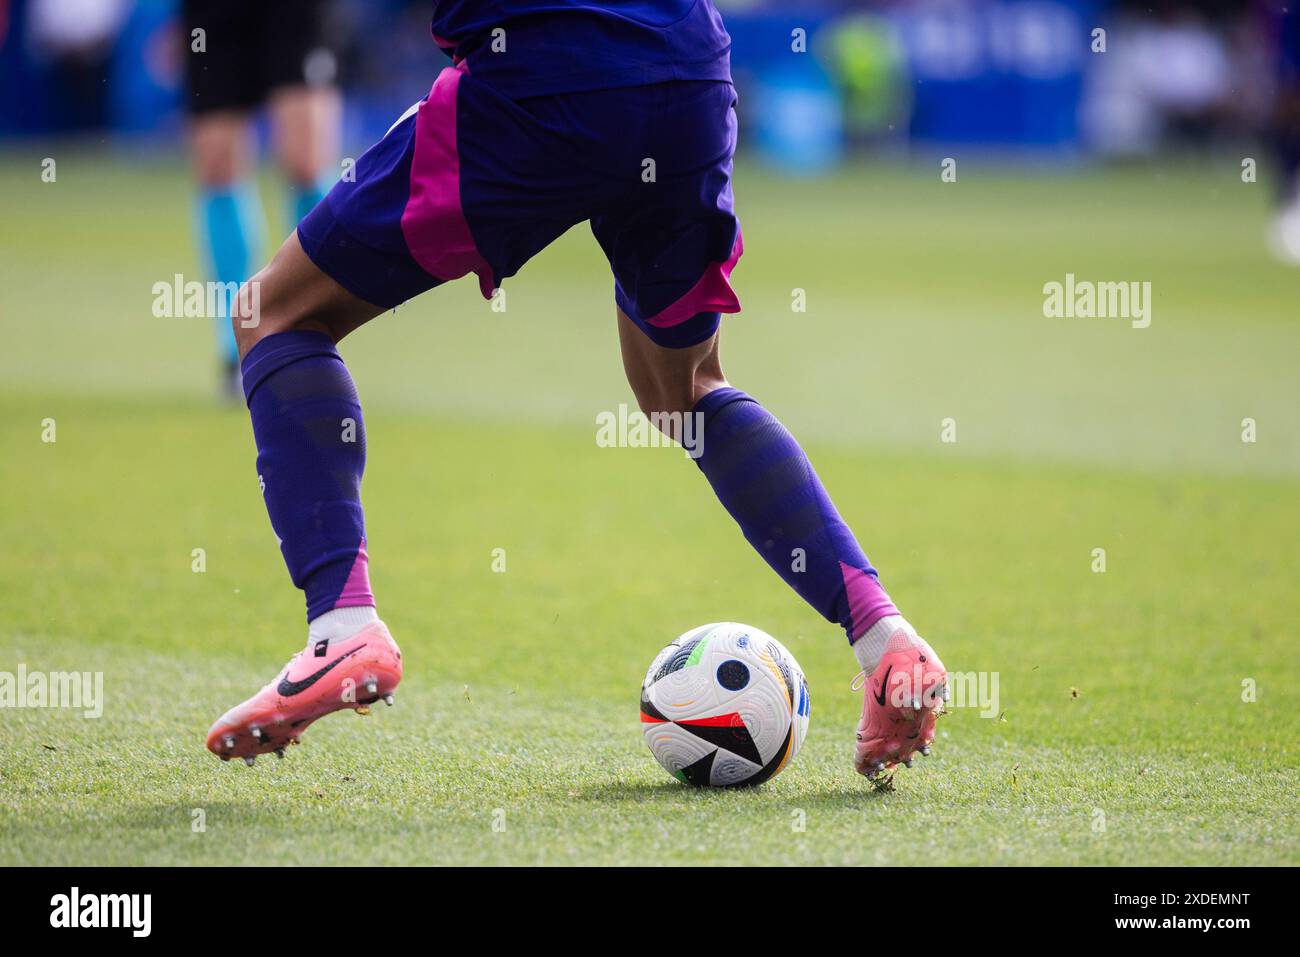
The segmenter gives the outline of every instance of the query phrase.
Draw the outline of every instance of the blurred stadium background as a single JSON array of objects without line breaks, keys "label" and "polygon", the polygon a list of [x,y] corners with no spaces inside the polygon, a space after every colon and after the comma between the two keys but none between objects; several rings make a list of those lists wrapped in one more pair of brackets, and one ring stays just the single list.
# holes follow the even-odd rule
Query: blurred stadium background
[{"label": "blurred stadium background", "polygon": [[[1274,1],[1108,2],[1101,0],[912,0],[908,2],[810,0],[792,14],[786,4],[754,0],[718,0],[734,42],[733,67],[741,93],[746,150],[787,171],[821,173],[870,151],[923,152],[962,144],[1030,160],[1149,156],[1168,147],[1203,148],[1255,141],[1269,133],[1283,47],[1283,3]],[[180,33],[175,0],[5,0],[0,5],[0,136],[110,135],[129,149],[174,148],[181,126]],[[429,4],[420,0],[338,0],[332,26],[343,50],[337,67],[348,95],[346,143],[358,150],[376,139],[429,81],[441,55],[428,43]],[[1106,55],[1096,55],[1089,38],[1096,27],[1105,30]],[[788,55],[802,30],[809,56]]]},{"label": "blurred stadium background", "polygon": [[[796,424],[842,438],[930,443],[938,420],[965,358],[981,354],[989,380],[959,396],[969,418],[993,431],[972,448],[1233,468],[1241,450],[1206,446],[1176,426],[1190,412],[1233,423],[1247,413],[1246,376],[1267,393],[1265,370],[1291,357],[1293,341],[1275,308],[1295,281],[1269,261],[1270,221],[1293,198],[1295,241],[1300,244],[1300,197],[1290,196],[1300,140],[1297,15],[1276,2],[1103,3],[1056,0],[917,0],[913,2],[808,2],[793,16],[782,3],[723,1],[742,113],[737,202],[754,240],[737,277],[752,337],[729,336],[728,351],[796,364],[781,336],[815,329],[824,348],[810,347],[802,360],[821,383],[822,410],[854,397],[853,357],[868,329],[874,346],[914,357],[880,385],[910,389],[906,407],[847,425],[801,414],[800,397],[790,396]],[[5,266],[21,279],[3,293],[17,315],[34,295],[47,321],[14,328],[4,372],[9,383],[214,392],[210,340],[187,322],[152,321],[148,339],[167,359],[156,363],[102,311],[146,319],[152,284],[178,274],[203,279],[194,250],[193,185],[187,179],[181,33],[175,0],[0,0],[0,173],[6,184]],[[413,348],[384,361],[391,372],[366,393],[424,409],[532,415],[575,414],[604,406],[621,381],[607,342],[584,335],[609,315],[606,270],[585,236],[571,235],[510,283],[514,315],[575,333],[563,346],[514,323],[507,340],[463,324],[485,308],[459,286],[419,300],[405,312],[439,318],[401,333]],[[430,41],[425,0],[339,0],[331,14],[340,54],[319,72],[340,77],[346,95],[341,159],[360,155],[429,84],[446,60]],[[1091,324],[1036,322],[1044,284],[1070,273],[1114,280],[1154,280],[1162,320],[1145,345],[1116,349]],[[591,350],[590,380],[539,386],[537,352],[569,369],[565,350]],[[1289,434],[1252,453],[1252,467],[1300,468],[1300,451]],[[273,170],[263,175],[270,252],[288,229]],[[472,358],[489,356],[499,374],[492,396],[470,395]],[[41,191],[29,171],[47,155],[63,161],[58,187]],[[808,290],[809,315],[789,323],[791,289]],[[430,374],[425,357],[450,352],[465,361]],[[959,184],[940,184],[940,162],[959,160]],[[1042,385],[1056,395],[1050,409],[1024,400]],[[1248,348],[1238,335],[1244,322],[1257,334]],[[772,388],[796,391],[784,375]],[[1243,183],[1246,158],[1257,171]]]}]

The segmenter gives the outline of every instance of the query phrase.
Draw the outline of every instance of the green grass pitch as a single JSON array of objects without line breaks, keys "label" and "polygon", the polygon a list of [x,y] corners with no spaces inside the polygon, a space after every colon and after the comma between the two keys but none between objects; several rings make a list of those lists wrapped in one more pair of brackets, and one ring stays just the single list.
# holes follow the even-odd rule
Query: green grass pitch
[{"label": "green grass pitch", "polygon": [[[304,638],[300,596],[290,586],[259,498],[245,412],[213,402],[212,333],[201,321],[152,317],[152,284],[195,271],[186,180],[180,166],[48,147],[0,158],[0,322],[0,670],[102,671],[106,706],[97,720],[63,709],[0,708],[0,864],[511,863],[1300,864],[1296,709],[1300,465],[1299,280],[1263,254],[1267,186],[1241,184],[1234,166],[1027,175],[963,166],[960,180],[868,167],[820,181],[785,181],[743,166],[736,187],[749,250],[735,274],[746,312],[724,321],[723,362],[734,383],[758,396],[796,431],[895,598],[954,670],[998,673],[999,716],[961,708],[942,720],[934,754],[878,794],[851,770],[855,666],[843,640],[759,562],[680,450],[597,448],[595,414],[632,401],[619,369],[609,274],[585,228],[576,229],[507,284],[507,311],[494,313],[467,282],[434,292],[377,321],[343,346],[366,404],[370,454],[365,490],[375,593],[408,661],[396,708],[323,719],[285,761],[221,765],[202,746],[211,719],[261,685]],[[639,740],[638,681],[657,648],[689,626],[720,619],[745,620],[781,638],[807,671],[813,698],[811,734],[794,765],[761,789],[697,792],[666,776]],[[1065,277],[1152,282],[1153,324],[1044,318],[1042,285]],[[58,181],[40,182],[42,156],[58,158]],[[1257,442],[1242,442],[1242,419],[1256,421]],[[955,420],[956,443],[939,441],[945,418]],[[54,419],[57,441],[42,442],[43,420]]]}]

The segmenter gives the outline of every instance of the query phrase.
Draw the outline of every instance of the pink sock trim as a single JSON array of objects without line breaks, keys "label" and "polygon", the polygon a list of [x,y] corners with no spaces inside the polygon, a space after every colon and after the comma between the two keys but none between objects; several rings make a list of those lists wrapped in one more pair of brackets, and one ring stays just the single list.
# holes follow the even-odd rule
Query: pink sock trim
[{"label": "pink sock trim", "polygon": [[363,538],[358,550],[354,562],[337,601],[333,604],[333,608],[364,606],[375,606],[376,602],[371,591],[368,575],[368,556]]},{"label": "pink sock trim", "polygon": [[859,569],[840,562],[841,569],[847,593],[852,623],[850,642],[856,641],[879,620],[887,615],[898,615],[899,611],[876,578]]}]

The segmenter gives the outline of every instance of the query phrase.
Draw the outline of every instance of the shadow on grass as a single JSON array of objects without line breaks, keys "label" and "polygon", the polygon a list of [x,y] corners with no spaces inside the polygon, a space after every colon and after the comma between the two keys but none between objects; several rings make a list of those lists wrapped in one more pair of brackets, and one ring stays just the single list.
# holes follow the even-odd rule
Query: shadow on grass
[{"label": "shadow on grass", "polygon": [[878,790],[866,782],[833,785],[824,790],[803,789],[793,791],[771,788],[767,786],[724,788],[694,787],[671,780],[653,783],[624,783],[615,781],[589,785],[577,791],[582,800],[605,803],[625,802],[669,805],[708,804],[743,804],[780,802],[807,809],[852,809],[890,797],[901,797],[900,793]]}]

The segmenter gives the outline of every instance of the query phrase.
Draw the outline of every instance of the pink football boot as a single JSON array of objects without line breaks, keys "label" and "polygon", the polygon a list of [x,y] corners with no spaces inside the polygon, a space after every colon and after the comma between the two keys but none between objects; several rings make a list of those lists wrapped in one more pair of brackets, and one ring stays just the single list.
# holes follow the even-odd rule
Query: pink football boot
[{"label": "pink football boot", "polygon": [[402,676],[401,652],[383,622],[375,619],[349,638],[317,643],[314,653],[300,652],[291,659],[278,677],[249,699],[226,713],[212,725],[207,737],[207,748],[223,760],[241,756],[251,766],[257,755],[272,752],[283,758],[286,744],[298,744],[300,735],[314,720],[337,710],[352,709],[363,715],[369,713],[369,705],[381,699],[391,706],[394,692]]},{"label": "pink football boot", "polygon": [[875,781],[900,763],[910,767],[916,751],[927,757],[934,737],[937,717],[943,713],[943,703],[950,699],[945,666],[927,643],[899,629],[892,635],[878,664],[869,677],[863,673],[865,689],[863,712],[858,726],[855,750],[855,769]]}]

